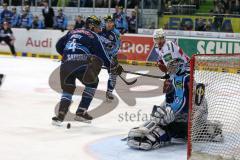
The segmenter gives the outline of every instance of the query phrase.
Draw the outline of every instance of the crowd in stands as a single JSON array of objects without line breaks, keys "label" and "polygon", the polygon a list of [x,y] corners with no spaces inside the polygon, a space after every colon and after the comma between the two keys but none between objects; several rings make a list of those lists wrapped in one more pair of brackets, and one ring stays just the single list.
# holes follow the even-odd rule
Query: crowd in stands
[{"label": "crowd in stands", "polygon": [[[213,2],[213,8],[209,11],[210,13],[225,14],[239,14],[240,12],[240,0],[212,0]],[[207,0],[162,0],[163,8],[164,12],[175,12],[173,6],[175,5],[179,6],[184,5],[195,5],[197,10],[198,9],[199,9],[201,3]]]},{"label": "crowd in stands", "polygon": [[[43,9],[42,7],[42,13],[41,17],[43,17],[43,19],[39,19],[40,15],[33,15],[30,10],[30,6],[29,5],[25,5],[22,9],[21,11],[17,11],[17,7],[13,7],[9,11],[8,6],[5,2],[3,5],[3,9],[1,13],[0,14],[0,24],[3,24],[3,22],[7,22],[14,28],[25,28],[29,30],[30,29],[57,29],[63,31],[69,28],[68,27],[68,26],[72,26],[73,24],[69,24],[66,16],[64,13],[62,8],[57,9],[59,10],[55,14],[53,8],[49,6],[48,1],[49,0],[46,0],[42,2]],[[117,5],[116,7],[116,11],[113,15],[113,17],[115,21],[115,25],[118,30],[119,30],[121,34],[129,32],[130,33],[135,33],[137,32],[136,28],[137,22],[137,12],[133,10],[131,14],[131,16],[127,16],[125,12],[123,11],[123,7]],[[74,28],[80,28],[84,27],[85,21],[84,23],[84,19],[82,16],[78,15],[77,17],[76,15],[75,23],[73,27]]]},{"label": "crowd in stands", "polygon": [[[60,7],[59,7],[56,14],[51,6],[62,6],[64,1],[65,5],[70,5],[77,6],[78,0],[51,0],[51,5],[48,4],[49,0],[28,0],[24,1],[24,5],[21,10],[16,10],[19,8],[13,7],[9,10],[7,3],[2,3],[3,9],[0,14],[0,24],[3,24],[4,21],[8,22],[11,26],[16,28],[37,29],[57,29],[63,31],[69,28],[79,28],[84,27],[84,21],[86,17],[82,17],[81,15],[77,15],[74,24],[71,22],[69,22],[67,17],[64,13],[64,10]],[[232,28],[227,24],[223,25],[223,20],[224,16],[220,14],[236,13],[240,13],[240,8],[239,6],[240,0],[213,0],[214,7],[210,12],[213,18],[209,19],[204,19],[200,18],[192,23],[188,21],[186,22],[182,22],[178,25],[180,30],[213,31],[232,32]],[[113,15],[115,22],[116,28],[122,33],[137,33],[137,29],[139,22],[139,10],[136,6],[140,5],[138,0],[127,0],[128,4],[127,4],[130,8],[134,8],[131,13],[131,15],[127,16],[123,8],[125,0],[111,0],[111,5],[116,5],[115,9],[117,9]],[[199,6],[200,2],[205,0],[161,0],[162,7],[166,9],[174,5],[180,4],[185,5],[194,5]],[[42,15],[32,15],[30,8],[34,4],[38,4],[36,5],[42,6]],[[158,5],[158,0],[144,0],[144,8],[151,8],[154,4]],[[108,7],[108,0],[96,0],[96,7]],[[80,0],[81,6],[91,7],[92,0]],[[147,28],[151,29],[155,29],[155,24],[153,21]],[[12,6],[19,5],[19,1],[16,0],[12,0]],[[164,28],[168,30],[168,24],[165,24]]]},{"label": "crowd in stands", "polygon": [[8,7],[6,3],[3,4],[3,9],[1,13],[0,14],[0,23],[3,24],[3,22],[8,22],[11,26],[12,27],[17,28],[21,28],[32,29],[30,28],[38,29],[51,28],[64,30],[67,29],[67,24],[68,24],[66,16],[63,14],[63,10],[61,8],[59,9],[57,14],[55,15],[53,10],[52,8],[48,6],[48,2],[44,1],[43,3],[44,7],[42,10],[42,16],[44,17],[44,21],[40,19],[38,15],[33,15],[30,10],[30,6],[28,5],[24,6],[22,10],[18,12],[16,7],[12,7],[11,11],[10,9],[9,11]]},{"label": "crowd in stands", "polygon": [[211,12],[219,14],[239,14],[240,12],[240,0],[214,0],[213,5],[214,3],[214,8],[209,12]]},{"label": "crowd in stands", "polygon": [[[66,7],[77,7],[78,5],[78,0],[51,0],[51,6]],[[95,7],[103,8],[107,8],[109,5],[109,4],[108,0],[96,0],[95,3]],[[26,0],[25,2],[24,0],[24,5],[35,6],[35,5],[40,6],[43,1],[44,0]],[[80,7],[93,7],[93,0],[80,0]],[[111,0],[111,8],[113,8],[117,5],[121,6],[125,6],[125,0]],[[139,5],[139,0],[128,0],[127,3],[127,7],[129,8],[133,8],[137,5]],[[11,5],[16,6],[20,6],[22,5],[22,1],[20,0],[12,0]],[[146,0],[146,2],[144,3],[146,7],[150,7],[151,5],[151,0]],[[158,0],[154,0],[152,1],[156,1]]]},{"label": "crowd in stands", "polygon": [[[232,33],[233,31],[233,27],[232,29],[231,23],[224,23],[223,20],[223,16],[221,15],[216,15],[211,18],[210,17],[207,19],[199,17],[200,18],[195,19],[195,21],[181,21],[178,28],[179,30],[192,31],[200,31],[217,32],[227,32]],[[165,24],[163,28],[166,29],[172,29],[170,28],[169,28],[168,24]]]},{"label": "crowd in stands", "polygon": [[195,5],[196,7],[196,9],[198,9],[200,5],[201,0],[162,0],[162,8],[164,11],[165,12],[171,12],[175,13],[176,8],[172,7],[175,5],[175,6],[182,5]]}]

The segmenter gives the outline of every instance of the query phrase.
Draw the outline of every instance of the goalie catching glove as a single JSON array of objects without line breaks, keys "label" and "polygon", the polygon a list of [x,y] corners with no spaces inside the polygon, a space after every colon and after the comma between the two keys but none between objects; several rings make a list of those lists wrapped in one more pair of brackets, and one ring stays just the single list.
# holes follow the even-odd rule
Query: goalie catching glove
[{"label": "goalie catching glove", "polygon": [[170,105],[171,104],[165,104],[167,105],[159,106],[154,105],[153,110],[151,115],[153,120],[158,124],[164,126],[165,126],[174,121],[175,120],[175,116],[173,111]]}]

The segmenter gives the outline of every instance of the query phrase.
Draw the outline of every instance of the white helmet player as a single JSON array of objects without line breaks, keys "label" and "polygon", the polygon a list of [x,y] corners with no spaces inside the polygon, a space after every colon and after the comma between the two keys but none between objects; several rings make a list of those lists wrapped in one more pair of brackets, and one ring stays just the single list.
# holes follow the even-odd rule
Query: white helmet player
[{"label": "white helmet player", "polygon": [[155,39],[164,37],[162,38],[165,38],[166,34],[166,32],[161,28],[159,29],[154,30],[153,37]]},{"label": "white helmet player", "polygon": [[166,35],[165,31],[161,28],[159,29],[154,30],[153,36],[153,40],[157,47],[158,46],[160,48],[164,45],[165,41],[165,37]]}]

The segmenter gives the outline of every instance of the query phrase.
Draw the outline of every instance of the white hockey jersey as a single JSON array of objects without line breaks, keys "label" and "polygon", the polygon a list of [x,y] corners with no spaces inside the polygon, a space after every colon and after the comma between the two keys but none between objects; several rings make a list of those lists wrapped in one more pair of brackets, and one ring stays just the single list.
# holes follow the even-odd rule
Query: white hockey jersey
[{"label": "white hockey jersey", "polygon": [[179,58],[183,59],[186,64],[189,60],[189,57],[185,54],[181,48],[173,42],[172,41],[168,41],[166,40],[164,44],[160,50],[157,46],[155,49],[157,53],[159,56],[159,60],[162,60],[165,66],[167,66],[167,65],[172,59]]}]

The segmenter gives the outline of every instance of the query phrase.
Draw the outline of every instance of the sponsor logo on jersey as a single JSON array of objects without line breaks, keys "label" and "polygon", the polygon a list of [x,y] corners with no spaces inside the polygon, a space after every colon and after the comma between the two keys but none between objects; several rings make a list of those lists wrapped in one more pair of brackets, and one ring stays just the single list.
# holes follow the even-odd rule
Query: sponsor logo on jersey
[{"label": "sponsor logo on jersey", "polygon": [[114,40],[114,37],[111,35],[109,35],[108,39],[112,41]]},{"label": "sponsor logo on jersey", "polygon": [[183,86],[183,85],[182,81],[176,81],[176,88],[182,88]]},{"label": "sponsor logo on jersey", "polygon": [[165,62],[170,62],[168,61],[172,60],[172,56],[171,53],[168,53],[164,55],[163,58]]}]

